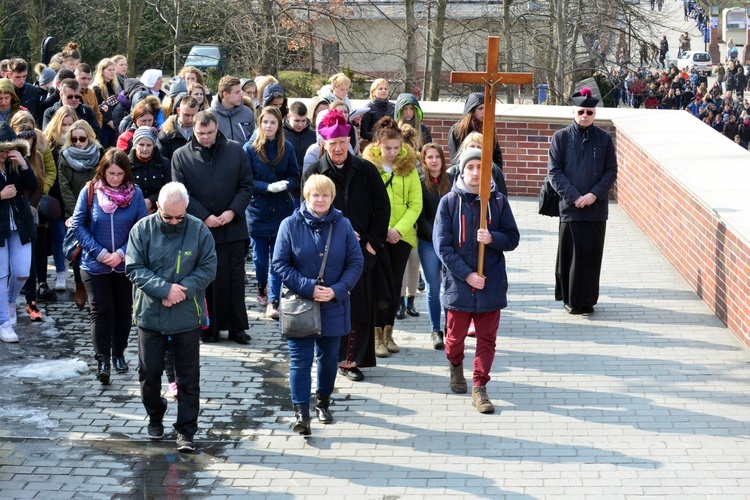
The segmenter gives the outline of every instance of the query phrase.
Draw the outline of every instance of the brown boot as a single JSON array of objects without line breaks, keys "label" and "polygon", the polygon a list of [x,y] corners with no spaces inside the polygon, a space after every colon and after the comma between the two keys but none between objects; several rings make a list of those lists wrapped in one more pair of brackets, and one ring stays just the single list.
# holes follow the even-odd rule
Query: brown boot
[{"label": "brown boot", "polygon": [[488,414],[494,412],[494,407],[487,395],[486,386],[474,386],[472,393],[472,405],[477,408],[480,413],[484,413]]},{"label": "brown boot", "polygon": [[400,350],[393,340],[393,325],[386,325],[383,331],[384,337],[384,342],[388,352],[393,353],[398,353]]},{"label": "brown boot", "polygon": [[80,309],[83,309],[87,301],[87,294],[84,285],[81,283],[76,283],[76,288],[74,300],[75,305]]},{"label": "brown boot", "polygon": [[449,362],[450,370],[450,387],[452,392],[460,394],[465,394],[467,391],[467,383],[463,371],[463,362],[455,366]]},{"label": "brown boot", "polygon": [[389,357],[389,352],[385,344],[383,328],[377,327],[375,329],[375,351],[376,357],[383,358]]}]

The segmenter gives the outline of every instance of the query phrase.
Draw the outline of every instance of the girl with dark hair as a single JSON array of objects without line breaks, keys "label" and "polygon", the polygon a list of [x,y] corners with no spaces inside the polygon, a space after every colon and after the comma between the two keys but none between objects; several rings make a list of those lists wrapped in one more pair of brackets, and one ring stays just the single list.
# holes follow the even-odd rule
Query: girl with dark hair
[{"label": "girl with dark hair", "polygon": [[[472,132],[482,132],[484,117],[484,93],[473,93],[467,98],[464,109],[464,115],[462,119],[451,127],[449,134],[449,146],[451,163],[457,163],[458,157],[458,149],[467,136]],[[496,136],[493,140],[494,145],[492,154],[493,162],[502,169],[503,165],[503,160],[501,151]]]},{"label": "girl with dark hair", "polygon": [[[87,294],[90,308],[92,341],[97,361],[97,378],[104,386],[110,383],[110,357],[117,373],[126,373],[129,369],[124,356],[131,325],[132,301],[132,290],[131,283],[125,274],[125,255],[130,230],[138,220],[148,215],[141,188],[134,184],[129,160],[126,153],[111,147],[103,155],[92,180],[81,191],[76,204],[71,226],[82,249],[80,271]],[[88,200],[88,192],[94,189],[90,210]]]},{"label": "girl with dark hair", "polygon": [[388,115],[378,121],[373,132],[374,142],[367,146],[363,153],[363,158],[376,166],[385,185],[389,198],[391,207],[389,225],[384,249],[390,263],[390,270],[393,286],[391,300],[387,308],[376,312],[375,351],[377,357],[388,357],[390,353],[396,353],[400,350],[393,340],[393,326],[396,315],[398,293],[401,289],[404,272],[412,249],[417,243],[415,224],[422,209],[422,198],[421,185],[417,168],[417,157],[414,149],[403,141],[403,137],[397,122]]},{"label": "girl with dark hair", "polygon": [[[282,221],[293,213],[295,206],[291,192],[299,188],[300,174],[294,149],[290,142],[285,140],[281,112],[273,106],[266,106],[258,116],[256,129],[253,136],[243,147],[252,168],[253,178],[253,198],[248,207],[248,229],[252,245],[253,259],[258,285],[257,298],[259,305],[266,306],[266,315],[273,319],[278,319],[278,309],[281,287],[281,279],[275,270],[270,268],[270,264],[279,227]],[[266,289],[269,282],[269,268],[270,270],[270,289]]]}]

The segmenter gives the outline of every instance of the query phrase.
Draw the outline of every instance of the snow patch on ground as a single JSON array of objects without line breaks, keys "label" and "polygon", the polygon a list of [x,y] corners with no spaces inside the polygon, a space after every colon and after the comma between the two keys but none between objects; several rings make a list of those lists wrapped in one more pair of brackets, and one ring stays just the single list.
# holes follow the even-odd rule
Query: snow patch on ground
[{"label": "snow patch on ground", "polygon": [[19,419],[23,423],[34,425],[37,429],[53,429],[59,426],[58,422],[52,419],[41,409],[36,409],[22,408],[15,406],[7,406],[0,409],[0,418]]},{"label": "snow patch on ground", "polygon": [[50,361],[44,361],[33,363],[23,366],[6,366],[1,373],[5,376],[14,376],[20,378],[31,378],[46,381],[54,381],[77,377],[89,371],[88,364],[78,358],[71,359],[62,359]]}]

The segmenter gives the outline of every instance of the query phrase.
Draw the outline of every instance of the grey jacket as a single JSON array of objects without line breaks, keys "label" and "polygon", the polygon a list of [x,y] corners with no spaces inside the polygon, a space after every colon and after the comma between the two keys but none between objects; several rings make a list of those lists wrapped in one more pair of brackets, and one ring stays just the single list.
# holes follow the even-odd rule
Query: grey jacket
[{"label": "grey jacket", "polygon": [[236,141],[243,145],[249,140],[255,128],[255,123],[256,119],[252,110],[246,106],[241,105],[231,110],[225,107],[220,103],[218,98],[215,98],[209,110],[217,116],[219,129],[225,138]]},{"label": "grey jacket", "polygon": [[[133,323],[138,327],[167,335],[194,330],[205,324],[206,315],[204,291],[215,278],[217,262],[214,239],[205,224],[195,217],[188,214],[180,225],[167,225],[157,213],[140,220],[130,232],[125,262],[125,272],[134,285]],[[173,282],[186,287],[186,300],[166,308],[161,301],[167,297]]]}]

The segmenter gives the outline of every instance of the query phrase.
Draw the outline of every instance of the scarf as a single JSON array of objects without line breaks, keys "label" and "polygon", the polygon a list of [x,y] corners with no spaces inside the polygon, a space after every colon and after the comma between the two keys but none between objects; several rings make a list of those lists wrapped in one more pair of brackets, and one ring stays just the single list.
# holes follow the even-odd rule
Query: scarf
[{"label": "scarf", "polygon": [[77,171],[88,171],[96,168],[100,159],[100,153],[99,148],[96,144],[92,143],[85,149],[79,149],[73,146],[69,146],[62,151],[62,154],[71,168]]},{"label": "scarf", "polygon": [[127,207],[131,202],[135,192],[135,188],[132,183],[122,184],[116,188],[105,185],[100,179],[95,185],[97,196],[97,201],[99,205],[105,213],[110,214],[114,213],[118,207],[123,208]]}]

